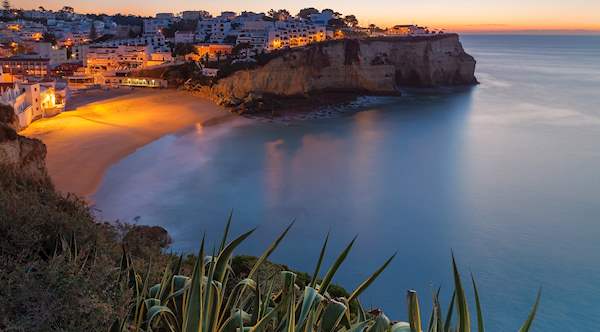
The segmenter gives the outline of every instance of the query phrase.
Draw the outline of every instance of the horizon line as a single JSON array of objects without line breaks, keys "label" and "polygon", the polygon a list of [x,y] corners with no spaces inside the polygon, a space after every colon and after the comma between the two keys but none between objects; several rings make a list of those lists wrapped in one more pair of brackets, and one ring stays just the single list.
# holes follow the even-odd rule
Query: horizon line
[{"label": "horizon line", "polygon": [[[554,34],[565,35],[600,35],[600,27],[596,28],[580,27],[581,28],[544,27],[533,27],[521,28],[517,25],[510,29],[511,24],[505,23],[478,23],[480,24],[466,23],[464,25],[453,23],[439,29],[449,33],[502,35],[503,34],[543,34],[550,35]],[[162,13],[166,11],[157,11],[152,15],[146,15],[137,13],[117,11],[113,13],[101,12],[77,12],[75,13],[86,15],[100,15],[115,16],[113,15],[135,16],[145,18],[152,18],[158,13]],[[16,10],[38,10],[40,6],[32,8],[12,8]],[[494,26],[502,28],[492,29],[485,29],[486,26],[490,27]],[[423,26],[430,25],[437,25],[442,26],[445,24],[424,24]],[[187,10],[170,12],[174,14],[180,13]],[[395,24],[387,24],[383,27],[388,28]],[[235,11],[237,15],[245,10],[240,10],[239,12]],[[263,10],[256,13],[265,13]],[[56,13],[61,9],[55,9]],[[360,16],[356,15],[360,20]]]}]

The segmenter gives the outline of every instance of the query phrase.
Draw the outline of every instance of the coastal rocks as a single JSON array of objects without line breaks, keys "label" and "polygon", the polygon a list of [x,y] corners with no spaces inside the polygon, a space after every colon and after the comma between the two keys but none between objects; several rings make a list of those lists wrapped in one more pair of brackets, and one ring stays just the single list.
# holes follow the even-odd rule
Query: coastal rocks
[{"label": "coastal rocks", "polygon": [[149,254],[159,252],[163,249],[168,247],[171,244],[172,240],[167,231],[163,228],[159,226],[155,226],[135,225],[127,232],[123,239],[123,242],[129,252],[136,256],[146,256]]},{"label": "coastal rocks", "polygon": [[18,135],[15,129],[19,125],[13,110],[10,106],[0,105],[0,167],[6,168],[19,173],[19,174],[34,180],[41,180],[45,181],[47,178],[47,172],[45,163],[46,151],[46,146],[40,141],[36,139],[31,139]]},{"label": "coastal rocks", "polygon": [[[433,35],[435,36],[338,40],[315,44],[307,47],[282,51],[272,55],[258,67],[254,69],[238,71],[227,77],[220,79],[215,85],[203,87],[201,93],[221,105],[237,108],[241,105],[264,103],[264,96],[307,96],[323,92],[344,92],[366,94],[384,94],[393,95],[398,93],[398,88],[403,86],[426,87],[475,84],[475,59],[465,52],[456,34]],[[252,107],[242,106],[246,110]]]}]

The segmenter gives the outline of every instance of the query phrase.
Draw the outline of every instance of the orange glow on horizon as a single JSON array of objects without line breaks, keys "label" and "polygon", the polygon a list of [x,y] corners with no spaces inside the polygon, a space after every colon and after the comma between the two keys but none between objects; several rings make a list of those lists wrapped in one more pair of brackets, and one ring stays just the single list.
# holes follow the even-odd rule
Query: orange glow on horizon
[{"label": "orange glow on horizon", "polygon": [[[374,0],[367,2],[363,0],[348,0],[344,2],[333,0],[308,0],[302,3],[290,0],[231,0],[226,3],[219,2],[197,3],[190,0],[175,0],[169,3],[157,0],[147,0],[144,7],[140,7],[138,2],[133,0],[106,0],[101,3],[73,0],[67,4],[74,7],[76,11],[81,12],[114,14],[118,13],[151,16],[158,12],[169,12],[176,13],[186,10],[206,10],[215,16],[224,10],[266,12],[272,8],[286,8],[293,14],[303,7],[314,7],[319,9],[330,8],[344,14],[353,14],[357,16],[361,26],[366,27],[371,23],[383,28],[401,24],[415,24],[436,30],[440,29],[450,32],[494,32],[549,31],[600,33],[600,1],[578,0],[559,2],[552,2],[545,0],[480,0],[476,2],[467,0],[431,0],[427,2],[400,2],[389,0]],[[13,6],[28,9],[39,7],[39,0],[13,0]],[[63,0],[44,0],[44,6],[48,9],[57,10],[66,4]]]}]

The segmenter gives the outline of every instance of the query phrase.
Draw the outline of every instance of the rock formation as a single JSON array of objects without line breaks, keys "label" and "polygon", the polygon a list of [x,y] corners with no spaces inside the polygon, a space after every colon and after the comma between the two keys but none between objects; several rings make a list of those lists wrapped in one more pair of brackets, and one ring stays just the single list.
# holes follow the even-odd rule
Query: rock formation
[{"label": "rock formation", "polygon": [[36,139],[30,139],[17,134],[18,121],[11,106],[4,105],[0,105],[0,167],[15,171],[26,177],[43,181],[47,181],[47,172],[45,164],[46,150],[46,146],[40,141]]},{"label": "rock formation", "polygon": [[205,87],[199,92],[223,105],[232,106],[245,102],[253,96],[272,95],[285,97],[332,91],[378,94],[398,94],[398,86],[425,87],[473,84],[477,82],[474,75],[476,61],[465,52],[456,34],[444,34],[432,36],[338,40],[315,44],[302,48],[287,50],[271,54],[255,69],[238,71],[227,77],[221,79],[211,87]]}]

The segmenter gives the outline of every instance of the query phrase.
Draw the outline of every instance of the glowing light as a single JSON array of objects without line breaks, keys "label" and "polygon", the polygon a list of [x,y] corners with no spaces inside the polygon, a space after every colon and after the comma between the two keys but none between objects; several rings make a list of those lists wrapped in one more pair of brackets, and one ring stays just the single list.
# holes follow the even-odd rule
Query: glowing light
[{"label": "glowing light", "polygon": [[282,41],[279,39],[275,39],[274,41],[273,39],[272,46],[274,49],[278,49],[282,47]]}]

